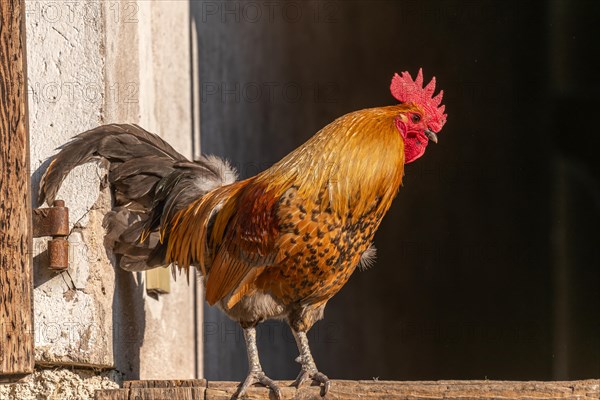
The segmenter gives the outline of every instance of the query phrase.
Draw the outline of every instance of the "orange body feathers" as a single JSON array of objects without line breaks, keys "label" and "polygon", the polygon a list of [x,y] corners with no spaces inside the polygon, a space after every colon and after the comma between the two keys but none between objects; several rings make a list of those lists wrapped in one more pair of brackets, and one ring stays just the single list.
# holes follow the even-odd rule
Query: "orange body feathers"
[{"label": "orange body feathers", "polygon": [[227,310],[232,309],[243,297],[257,292],[269,294],[283,309],[300,304],[313,304],[318,308],[335,294],[346,282],[371,242],[376,229],[400,186],[403,174],[404,154],[403,141],[394,123],[395,116],[403,110],[410,110],[410,106],[398,105],[389,107],[361,110],[342,117],[328,125],[307,142],[269,169],[252,178],[217,189],[180,211],[170,228],[167,261],[185,267],[197,263],[206,275],[206,299],[211,304],[219,302]]}]

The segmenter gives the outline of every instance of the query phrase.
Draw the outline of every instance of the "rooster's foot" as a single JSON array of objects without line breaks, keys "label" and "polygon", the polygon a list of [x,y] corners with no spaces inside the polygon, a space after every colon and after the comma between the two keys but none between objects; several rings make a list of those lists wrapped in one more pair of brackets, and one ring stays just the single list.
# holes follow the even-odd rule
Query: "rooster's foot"
[{"label": "rooster's foot", "polygon": [[305,383],[309,379],[317,382],[322,385],[321,396],[325,396],[328,392],[330,388],[330,379],[324,374],[320,372],[315,368],[307,368],[309,369],[303,367],[300,373],[292,385],[298,388]]},{"label": "rooster's foot", "polygon": [[321,396],[325,396],[328,392],[330,388],[330,380],[326,375],[318,371],[311,353],[306,332],[292,329],[292,331],[296,340],[300,354],[296,361],[302,365],[301,372],[293,383],[292,386],[299,388],[305,382],[310,379],[317,382],[321,385]]},{"label": "rooster's foot", "polygon": [[282,396],[281,390],[274,380],[265,375],[265,373],[261,370],[256,371],[251,371],[248,375],[244,382],[242,382],[235,396],[236,399],[239,399],[246,395],[246,392],[249,387],[255,384],[260,384],[271,389],[274,392],[276,399],[281,400]]}]

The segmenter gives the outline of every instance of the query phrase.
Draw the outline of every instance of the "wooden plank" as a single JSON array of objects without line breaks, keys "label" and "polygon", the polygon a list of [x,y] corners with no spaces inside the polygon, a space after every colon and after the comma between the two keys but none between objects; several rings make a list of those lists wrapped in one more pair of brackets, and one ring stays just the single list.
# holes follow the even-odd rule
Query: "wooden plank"
[{"label": "wooden plank", "polygon": [[100,390],[96,391],[95,396],[95,400],[205,400],[205,387],[166,387],[164,388],[140,388],[122,389]]},{"label": "wooden plank", "polygon": [[[369,381],[355,381],[333,380],[331,389],[325,399],[351,400],[358,398],[369,399],[405,399],[415,400],[452,399],[456,400],[469,399],[533,399],[540,400],[563,399],[596,400],[600,398],[600,380],[596,380],[569,382],[525,382],[491,381],[447,381],[425,382]],[[229,400],[237,389],[238,383],[232,382],[208,382],[205,400]],[[291,399],[304,400],[321,398],[320,388],[315,386],[303,387],[299,390],[288,386],[292,381],[279,382],[282,389],[284,399]],[[263,387],[254,387],[248,390],[247,399],[252,400],[265,400],[270,398],[270,391]]]},{"label": "wooden plank", "polygon": [[[206,393],[205,400],[221,400],[230,399],[237,391],[240,382],[218,381],[209,381]],[[299,390],[294,387],[290,387],[292,381],[277,381],[282,391],[283,399],[305,399],[320,398],[320,388],[315,386],[309,386],[303,387]],[[270,399],[271,391],[264,387],[259,386],[255,386],[248,389],[245,400]],[[336,399],[337,391],[331,392],[326,397]],[[331,386],[338,386],[336,384]]]},{"label": "wooden plank", "polygon": [[123,388],[158,388],[181,387],[191,387],[206,388],[208,382],[204,379],[192,379],[190,380],[135,380],[125,381],[123,384]]},{"label": "wooden plank", "polygon": [[130,395],[129,399],[134,400],[205,400],[205,388],[195,388],[191,387],[183,388],[177,388],[171,387],[169,388],[134,388],[130,389]]},{"label": "wooden plank", "polygon": [[[377,400],[389,399],[428,400],[448,399],[455,400],[478,399],[496,399],[501,398],[505,400],[518,399],[552,400],[559,399],[596,400],[600,399],[600,379],[595,380],[543,382],[535,381],[524,382],[516,381],[423,381],[411,382],[366,380],[362,381],[333,380],[330,392],[323,399],[352,400],[357,398]],[[230,400],[238,387],[239,382],[208,382],[207,389],[205,380],[189,380],[185,381],[130,381],[125,383],[126,389],[97,391],[95,400],[165,400],[169,399],[182,400]],[[316,386],[303,386],[300,390],[289,386],[293,381],[279,381],[278,383],[282,389],[283,399],[294,399],[298,400],[321,399],[321,388]],[[263,387],[256,386],[248,389],[246,400],[265,400],[273,398],[272,392]]]},{"label": "wooden plank", "polygon": [[129,400],[129,389],[106,389],[104,390],[97,390],[94,396],[94,400]]},{"label": "wooden plank", "polygon": [[24,0],[1,0],[0,5],[0,259],[0,375],[19,375],[31,373],[34,367],[33,346],[32,274],[31,251],[31,215],[28,130]]}]

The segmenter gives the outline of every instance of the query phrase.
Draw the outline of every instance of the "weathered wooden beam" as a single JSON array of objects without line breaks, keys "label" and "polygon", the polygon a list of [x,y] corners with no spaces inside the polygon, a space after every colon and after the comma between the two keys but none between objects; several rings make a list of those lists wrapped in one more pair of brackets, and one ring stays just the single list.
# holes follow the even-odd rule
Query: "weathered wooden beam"
[{"label": "weathered wooden beam", "polygon": [[205,388],[207,385],[207,381],[204,379],[192,379],[188,380],[137,380],[125,381],[123,384],[123,388],[127,389],[152,388],[159,388],[182,387],[188,387]]},{"label": "weathered wooden beam", "polygon": [[[526,382],[504,381],[434,381],[412,382],[386,381],[356,381],[334,380],[330,391],[324,399],[353,400],[358,398],[375,400],[384,399],[430,400],[443,399],[527,399],[546,400],[561,399],[598,400],[600,396],[600,379],[592,380],[561,382],[542,382],[536,381]],[[156,400],[160,399],[193,400],[230,400],[238,387],[238,382],[208,382],[201,380],[191,381],[136,381],[132,383],[124,382],[124,389],[96,392],[96,400]],[[316,386],[305,386],[300,389],[290,387],[291,381],[280,381],[284,399],[306,400],[311,399],[321,399],[321,389]],[[246,400],[265,400],[274,398],[272,393],[264,387],[253,387],[248,390]]]},{"label": "weathered wooden beam", "polygon": [[[530,399],[544,400],[569,398],[573,399],[586,400],[598,399],[600,381],[564,382],[514,382],[492,381],[447,381],[425,382],[372,381],[354,381],[334,380],[326,398],[339,400],[370,399],[397,399],[426,400],[441,399]],[[229,400],[237,388],[237,383],[229,382],[208,382],[205,400]],[[308,400],[321,398],[321,389],[316,386],[303,387],[299,390],[288,386],[292,382],[281,382],[284,399]],[[269,391],[263,387],[253,387],[248,392],[247,400],[269,399]]]},{"label": "weathered wooden beam", "polygon": [[33,346],[33,335],[31,239],[31,212],[29,166],[29,155],[25,35],[25,17],[24,0],[1,0],[0,5],[0,375],[19,375],[31,373],[34,365]]},{"label": "weathered wooden beam", "polygon": [[103,390],[97,390],[95,393],[94,400],[129,400],[129,389],[107,389]]},{"label": "weathered wooden beam", "polygon": [[205,388],[199,388],[185,387],[181,388],[170,387],[166,388],[143,388],[121,389],[117,389],[97,391],[95,394],[95,400],[205,400]]}]

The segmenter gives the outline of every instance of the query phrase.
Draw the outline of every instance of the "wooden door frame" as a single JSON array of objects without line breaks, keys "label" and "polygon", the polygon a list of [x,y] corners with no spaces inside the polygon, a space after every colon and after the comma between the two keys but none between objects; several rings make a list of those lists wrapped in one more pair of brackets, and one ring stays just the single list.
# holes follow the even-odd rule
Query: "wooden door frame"
[{"label": "wooden door frame", "polygon": [[34,364],[33,303],[32,242],[28,114],[27,99],[27,79],[25,17],[25,7],[24,0],[1,0],[0,5],[0,380],[11,380],[33,372]]}]

